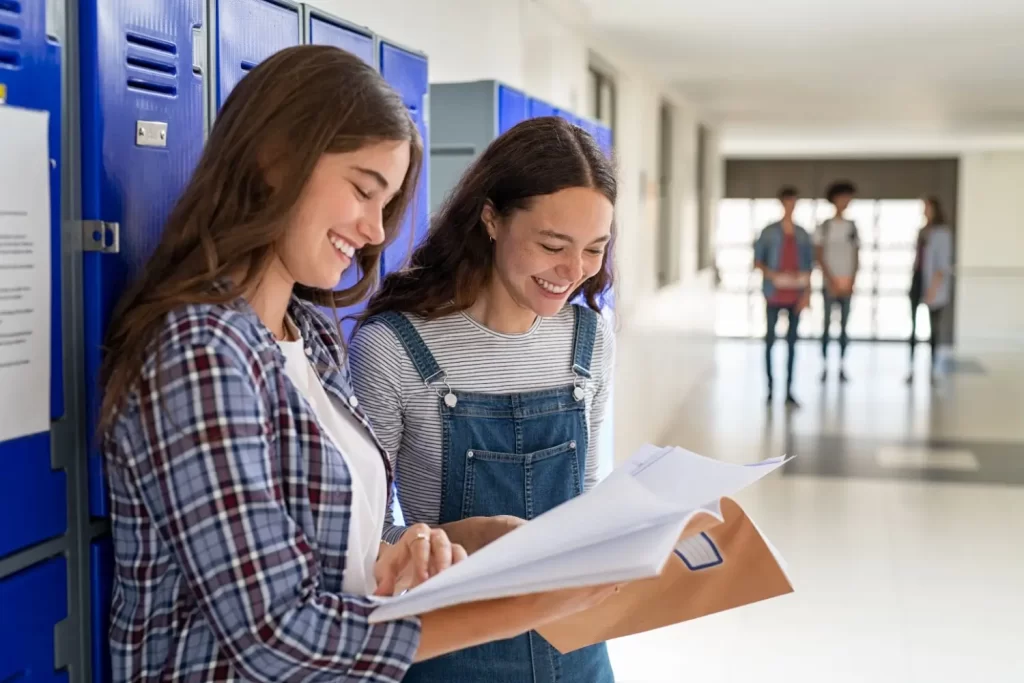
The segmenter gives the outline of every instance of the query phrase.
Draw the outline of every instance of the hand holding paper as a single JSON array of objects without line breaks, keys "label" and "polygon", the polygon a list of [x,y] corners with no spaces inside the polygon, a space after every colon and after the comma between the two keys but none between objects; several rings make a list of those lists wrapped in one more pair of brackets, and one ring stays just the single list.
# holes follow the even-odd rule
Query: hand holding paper
[{"label": "hand holding paper", "polygon": [[784,465],[782,457],[752,465],[737,465],[705,458],[681,449],[646,446],[595,489],[556,508],[518,528],[458,564],[400,596],[385,598],[371,616],[372,623],[429,612],[462,603],[657,577],[664,570],[681,538],[728,523],[728,503],[723,510],[718,503]]}]

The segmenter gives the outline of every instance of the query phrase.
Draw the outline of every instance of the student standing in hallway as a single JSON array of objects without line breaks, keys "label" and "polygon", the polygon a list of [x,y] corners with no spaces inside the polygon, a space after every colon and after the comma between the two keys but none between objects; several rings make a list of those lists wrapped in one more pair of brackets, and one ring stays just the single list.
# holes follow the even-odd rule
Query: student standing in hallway
[{"label": "student standing in hallway", "polygon": [[845,213],[857,190],[852,183],[841,181],[832,184],[827,191],[827,199],[835,207],[835,215],[817,227],[814,236],[816,258],[822,272],[824,308],[823,315],[824,326],[822,340],[822,351],[824,366],[821,377],[822,383],[828,378],[828,353],[831,319],[834,307],[838,306],[840,311],[840,361],[839,382],[847,382],[844,364],[848,342],[847,327],[856,275],[859,267],[859,257],[860,241],[856,224],[845,217]]},{"label": "student standing in hallway", "polygon": [[[597,484],[599,435],[608,400],[614,353],[614,333],[598,312],[600,299],[613,283],[610,262],[616,182],[612,165],[586,131],[555,116],[524,121],[494,141],[467,171],[439,213],[425,242],[417,249],[408,268],[388,276],[371,303],[350,347],[354,384],[361,403],[396,464],[399,503],[406,520],[437,526],[472,553],[524,519],[534,518]],[[563,656],[535,632],[503,642],[492,643],[412,666],[405,681],[413,683],[612,683],[614,674],[603,642]],[[396,542],[406,530],[390,526],[384,536]],[[582,294],[587,305],[566,305]]]},{"label": "student standing in hallway", "polygon": [[765,227],[755,244],[755,267],[763,273],[763,292],[766,299],[766,367],[768,383],[768,402],[773,399],[772,351],[776,335],[775,328],[782,311],[786,311],[788,322],[787,341],[788,351],[786,389],[786,405],[792,407],[799,407],[792,390],[799,316],[809,303],[810,289],[810,277],[813,266],[813,252],[811,238],[805,229],[795,223],[793,217],[798,197],[797,189],[785,186],[778,194],[784,213],[782,220]]},{"label": "student standing in hallway", "polygon": [[930,363],[932,384],[936,382],[938,340],[945,310],[952,296],[952,270],[953,248],[952,232],[946,224],[945,213],[937,197],[928,197],[923,200],[925,224],[919,231],[910,293],[912,323],[910,339],[910,371],[906,380],[909,385],[914,379],[914,353],[916,345],[916,315],[919,304],[924,303],[929,308],[931,358]]}]

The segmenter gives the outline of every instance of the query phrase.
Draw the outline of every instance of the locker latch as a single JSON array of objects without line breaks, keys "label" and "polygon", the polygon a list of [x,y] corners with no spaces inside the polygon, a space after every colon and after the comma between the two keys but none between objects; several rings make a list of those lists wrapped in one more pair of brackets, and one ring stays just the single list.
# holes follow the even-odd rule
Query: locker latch
[{"label": "locker latch", "polygon": [[83,252],[94,252],[110,254],[119,253],[119,223],[100,221],[83,221]]}]

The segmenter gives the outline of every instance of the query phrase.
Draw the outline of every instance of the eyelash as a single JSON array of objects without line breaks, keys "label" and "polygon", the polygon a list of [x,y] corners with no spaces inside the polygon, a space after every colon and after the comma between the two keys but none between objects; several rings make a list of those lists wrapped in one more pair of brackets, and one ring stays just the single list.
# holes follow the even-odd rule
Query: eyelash
[{"label": "eyelash", "polygon": [[[561,253],[563,250],[563,248],[554,248],[541,244],[542,248],[549,253],[554,254]],[[587,252],[593,255],[600,256],[604,254],[604,251],[599,249],[588,249]]]},{"label": "eyelash", "polygon": [[353,183],[353,187],[354,187],[357,193],[362,199],[367,200],[371,199],[371,195],[363,190],[357,185]]}]

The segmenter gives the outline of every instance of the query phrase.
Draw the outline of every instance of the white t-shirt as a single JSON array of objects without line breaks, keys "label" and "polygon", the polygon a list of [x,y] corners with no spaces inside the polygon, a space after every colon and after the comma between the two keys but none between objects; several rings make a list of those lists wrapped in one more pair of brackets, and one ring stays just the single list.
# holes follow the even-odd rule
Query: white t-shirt
[{"label": "white t-shirt", "polygon": [[387,480],[383,460],[371,437],[351,412],[327,393],[305,353],[304,344],[295,326],[288,320],[292,336],[299,341],[278,342],[285,356],[287,376],[309,403],[323,430],[342,454],[351,476],[352,502],[342,589],[346,594],[371,595],[376,589],[374,567],[379,552],[387,502]]},{"label": "white t-shirt", "polygon": [[856,264],[856,256],[860,246],[859,234],[855,223],[851,220],[838,218],[831,218],[819,225],[814,234],[813,239],[815,245],[823,248],[823,259],[834,277],[845,278],[853,277]]}]

